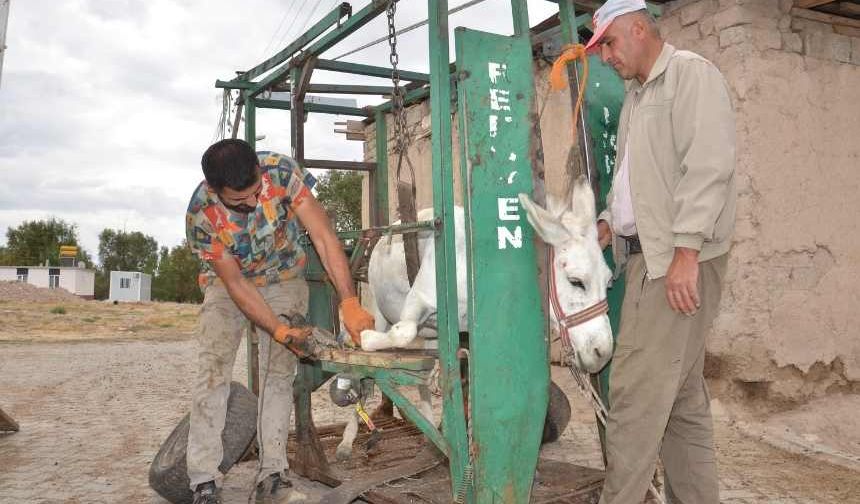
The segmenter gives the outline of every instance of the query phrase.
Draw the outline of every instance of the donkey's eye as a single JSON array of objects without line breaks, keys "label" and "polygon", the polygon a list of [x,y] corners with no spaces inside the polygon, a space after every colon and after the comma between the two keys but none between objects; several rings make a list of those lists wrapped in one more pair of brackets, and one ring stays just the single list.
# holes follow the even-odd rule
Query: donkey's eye
[{"label": "donkey's eye", "polygon": [[583,283],[580,279],[576,278],[569,278],[569,282],[575,287],[585,290],[585,287]]}]

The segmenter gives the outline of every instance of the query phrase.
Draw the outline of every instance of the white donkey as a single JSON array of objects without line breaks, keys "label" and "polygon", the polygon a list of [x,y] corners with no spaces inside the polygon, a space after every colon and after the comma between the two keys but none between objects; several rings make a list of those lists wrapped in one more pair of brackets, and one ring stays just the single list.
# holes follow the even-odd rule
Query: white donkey
[{"label": "white donkey", "polygon": [[[574,351],[574,362],[583,372],[596,373],[605,366],[612,354],[613,342],[610,324],[605,309],[606,292],[611,276],[598,243],[594,196],[586,180],[582,177],[575,182],[570,201],[560,203],[548,197],[548,210],[538,206],[522,193],[519,198],[529,221],[539,235],[553,250],[551,297],[552,317],[563,337],[568,336]],[[371,351],[412,346],[420,328],[435,328],[436,303],[435,256],[432,230],[419,233],[419,252],[421,264],[413,285],[409,286],[401,237],[379,240],[371,255],[368,273],[369,287],[375,298],[376,329],[361,332],[361,349]],[[461,207],[454,208],[459,327],[460,331],[467,331],[466,264],[464,213]],[[338,458],[348,457],[358,428],[358,418],[353,414],[338,448]],[[421,399],[420,411],[432,422],[432,412],[426,387],[419,387]],[[433,208],[418,211],[418,220],[431,220]]]}]

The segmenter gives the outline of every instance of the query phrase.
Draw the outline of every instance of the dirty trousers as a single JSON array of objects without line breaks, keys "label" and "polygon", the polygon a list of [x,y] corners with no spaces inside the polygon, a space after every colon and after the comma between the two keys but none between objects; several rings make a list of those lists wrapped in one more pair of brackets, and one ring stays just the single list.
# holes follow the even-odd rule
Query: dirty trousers
[{"label": "dirty trousers", "polygon": [[718,311],[727,259],[726,254],[700,264],[698,285],[701,306],[695,315],[689,316],[672,311],[666,298],[665,278],[647,279],[643,254],[634,254],[628,263],[619,334],[609,379],[609,411],[606,428],[607,473],[600,504],[638,504],[643,501],[655,470],[658,454],[663,462],[665,473],[665,490],[668,503],[699,504],[718,504],[719,500],[709,396],[703,373],[706,336]]},{"label": "dirty trousers", "polygon": [[[199,348],[196,379],[193,385],[192,403],[186,462],[191,489],[201,483],[214,480],[220,485],[222,474],[217,470],[223,456],[221,437],[225,422],[229,390],[235,358],[247,320],[222,285],[211,285],[206,288],[199,322],[197,338]],[[269,334],[258,328],[261,396],[258,406],[257,442],[262,446],[260,480],[273,473],[286,470],[288,466],[286,450],[293,396],[292,390],[297,366],[296,356],[285,347],[273,341]],[[307,314],[309,287],[303,279],[294,279],[257,288],[276,314]]]}]

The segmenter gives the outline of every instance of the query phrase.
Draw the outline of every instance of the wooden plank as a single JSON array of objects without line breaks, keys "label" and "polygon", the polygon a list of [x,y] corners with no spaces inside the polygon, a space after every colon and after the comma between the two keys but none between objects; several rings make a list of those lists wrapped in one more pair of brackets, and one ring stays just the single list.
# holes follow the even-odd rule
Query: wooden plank
[{"label": "wooden plank", "polygon": [[794,6],[798,8],[803,8],[807,9],[819,6],[825,4],[831,3],[835,0],[795,0]]},{"label": "wooden plank", "polygon": [[8,431],[17,432],[19,429],[19,424],[10,416],[0,409],[0,432]]},{"label": "wooden plank", "polygon": [[842,2],[835,3],[825,6],[828,11],[835,14],[847,17],[855,17],[860,16],[860,4],[846,1],[840,1]]},{"label": "wooden plank", "polygon": [[791,9],[790,13],[792,16],[830,24],[860,28],[860,20],[829,14],[822,13],[807,9],[801,9],[796,7]]},{"label": "wooden plank", "polygon": [[428,353],[413,351],[398,351],[368,352],[356,350],[326,349],[321,352],[319,359],[323,361],[329,361],[342,364],[390,369],[423,370],[432,370],[435,364],[436,356]]},{"label": "wooden plank", "polygon": [[833,27],[835,33],[839,34],[853,37],[860,38],[860,27],[853,27],[847,26],[837,25]]}]

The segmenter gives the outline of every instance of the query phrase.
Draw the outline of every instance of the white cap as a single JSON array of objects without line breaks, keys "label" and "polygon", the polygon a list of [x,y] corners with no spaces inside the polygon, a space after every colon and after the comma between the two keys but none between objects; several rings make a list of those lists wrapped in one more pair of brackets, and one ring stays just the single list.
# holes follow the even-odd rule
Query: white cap
[{"label": "white cap", "polygon": [[614,19],[622,15],[641,10],[648,9],[644,0],[607,0],[600,8],[595,11],[592,23],[594,28],[593,35],[586,45],[586,50],[592,49],[600,40]]}]

